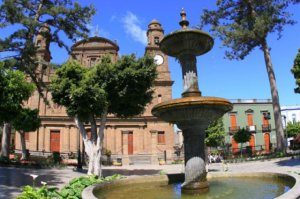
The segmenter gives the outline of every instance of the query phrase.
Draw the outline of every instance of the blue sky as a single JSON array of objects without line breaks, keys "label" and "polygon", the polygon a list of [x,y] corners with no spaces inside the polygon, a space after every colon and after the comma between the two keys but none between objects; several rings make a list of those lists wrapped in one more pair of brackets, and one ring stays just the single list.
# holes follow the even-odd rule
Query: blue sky
[{"label": "blue sky", "polygon": [[[157,19],[162,25],[166,34],[171,32],[180,28],[178,23],[180,19],[179,13],[182,7],[186,10],[187,18],[190,22],[190,26],[194,26],[200,24],[200,16],[204,8],[214,8],[214,1],[178,0],[160,0],[144,1],[128,0],[124,1],[114,0],[79,0],[83,5],[92,4],[96,7],[97,12],[89,25],[92,37],[98,28],[100,37],[105,37],[111,40],[116,40],[120,48],[119,54],[123,55],[135,53],[138,56],[143,56],[145,51],[147,26],[152,19]],[[260,49],[256,49],[242,61],[232,61],[224,59],[224,53],[225,49],[221,47],[221,42],[215,38],[215,44],[212,50],[206,54],[198,57],[197,67],[198,71],[199,87],[203,96],[212,96],[223,97],[229,99],[266,99],[271,98],[269,83],[262,51]],[[293,19],[299,22],[295,26],[285,26],[282,38],[279,41],[276,34],[269,35],[268,40],[271,50],[271,55],[276,77],[280,98],[281,106],[288,105],[300,105],[300,94],[294,94],[295,81],[290,71],[293,65],[293,61],[300,46],[300,5],[292,5],[289,10],[293,15]],[[169,57],[169,66],[171,73],[171,77],[175,82],[173,86],[173,98],[177,98],[181,96],[182,89],[181,70],[179,65],[174,58]],[[65,50],[52,46],[52,52],[53,62],[58,63],[65,62],[68,56]],[[67,43],[71,46],[73,42],[69,41]],[[205,31],[209,30],[204,28]]]}]

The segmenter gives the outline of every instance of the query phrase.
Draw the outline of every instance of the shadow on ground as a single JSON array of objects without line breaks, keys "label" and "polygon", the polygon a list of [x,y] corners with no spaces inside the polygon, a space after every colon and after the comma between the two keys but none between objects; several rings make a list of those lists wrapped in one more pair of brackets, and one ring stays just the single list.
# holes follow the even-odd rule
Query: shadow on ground
[{"label": "shadow on ground", "polygon": [[150,175],[159,174],[160,170],[156,170],[148,169],[150,170],[138,169],[133,170],[119,169],[103,169],[103,176],[110,176],[114,174],[120,174],[125,176],[136,175]]},{"label": "shadow on ground", "polygon": [[217,169],[208,169],[208,172],[219,172],[221,170]]},{"label": "shadow on ground", "polygon": [[[136,169],[132,170],[124,169],[114,169],[104,168],[106,169],[102,169],[102,173],[104,177],[110,176],[116,174],[120,174],[125,176],[136,175],[151,175],[160,174],[158,173],[162,170],[146,169]],[[80,173],[85,174],[87,173],[87,169],[84,169],[78,170],[75,169],[72,171]]]},{"label": "shadow on ground", "polygon": [[280,166],[285,166],[289,167],[298,166],[300,165],[300,158],[294,158],[296,159],[282,160],[275,163]]}]

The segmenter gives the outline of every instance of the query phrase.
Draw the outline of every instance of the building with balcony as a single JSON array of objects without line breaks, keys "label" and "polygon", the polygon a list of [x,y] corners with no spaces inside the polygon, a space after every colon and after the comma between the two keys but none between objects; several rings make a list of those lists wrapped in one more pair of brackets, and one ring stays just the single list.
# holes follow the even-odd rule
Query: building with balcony
[{"label": "building with balcony", "polygon": [[233,138],[234,133],[243,128],[248,130],[251,134],[251,138],[249,142],[243,144],[243,147],[249,147],[253,153],[269,153],[276,145],[276,137],[274,115],[273,111],[272,102],[270,99],[264,100],[259,100],[255,99],[249,100],[240,99],[236,100],[230,100],[233,104],[233,108],[231,112],[226,113],[223,117],[224,126],[226,134],[225,143],[230,146],[230,149],[233,154],[240,153],[240,146]]}]

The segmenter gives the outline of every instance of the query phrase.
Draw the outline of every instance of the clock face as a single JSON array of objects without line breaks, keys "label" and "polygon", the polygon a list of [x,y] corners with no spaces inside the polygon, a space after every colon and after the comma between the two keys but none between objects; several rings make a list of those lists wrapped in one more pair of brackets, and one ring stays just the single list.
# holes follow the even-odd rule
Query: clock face
[{"label": "clock face", "polygon": [[164,61],[163,56],[159,55],[155,55],[154,60],[157,65],[159,65],[163,64]]}]

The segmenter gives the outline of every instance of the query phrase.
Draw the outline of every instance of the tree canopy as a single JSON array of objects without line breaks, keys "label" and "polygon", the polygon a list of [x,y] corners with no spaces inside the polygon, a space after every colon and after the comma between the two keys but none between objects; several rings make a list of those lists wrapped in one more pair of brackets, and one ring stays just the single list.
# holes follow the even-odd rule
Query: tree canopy
[{"label": "tree canopy", "polygon": [[15,117],[12,123],[12,125],[14,128],[16,130],[20,132],[27,132],[34,131],[39,128],[41,124],[41,120],[39,116],[38,109],[33,109],[33,110],[28,108],[24,108],[20,110],[20,111]]},{"label": "tree canopy", "polygon": [[289,137],[294,137],[300,133],[300,122],[294,122],[296,123],[288,122],[286,128],[288,138]]},{"label": "tree canopy", "polygon": [[88,120],[90,116],[96,117],[100,117],[103,112],[104,108],[107,108],[107,112],[122,117],[127,117],[140,114],[144,109],[145,105],[151,101],[153,91],[150,89],[156,76],[156,68],[152,58],[148,57],[137,59],[133,56],[125,56],[115,63],[112,63],[110,57],[104,57],[100,63],[91,69],[84,68],[78,62],[68,62],[56,71],[56,77],[53,78],[50,89],[51,89],[53,101],[66,107],[68,114],[73,117],[77,116]]},{"label": "tree canopy", "polygon": [[219,118],[219,119],[211,123],[208,128],[207,128],[205,132],[206,132],[205,144],[208,146],[213,147],[215,147],[223,145],[225,140],[225,131],[223,122],[222,118]]},{"label": "tree canopy", "polygon": [[34,84],[30,83],[26,81],[25,74],[17,70],[5,69],[2,62],[0,62],[0,102],[1,100],[0,107],[0,123],[5,122],[11,122],[16,116],[22,108],[23,101],[28,99],[31,95],[35,88]]},{"label": "tree canopy", "polygon": [[251,137],[251,133],[244,128],[242,128],[239,130],[235,133],[234,132],[233,139],[238,143],[244,143],[249,141]]},{"label": "tree canopy", "polygon": [[[95,9],[91,6],[83,7],[77,2],[72,3],[72,0],[63,0],[59,1],[55,0],[3,0],[0,6],[0,28],[4,30],[13,31],[9,35],[4,38],[0,38],[0,51],[1,59],[5,62],[5,66],[8,67],[18,69],[28,74],[37,85],[41,96],[43,96],[40,86],[42,82],[36,74],[36,69],[39,64],[45,64],[47,63],[42,63],[36,58],[37,48],[35,44],[35,39],[38,34],[42,34],[49,42],[55,43],[60,47],[65,47],[68,51],[68,47],[62,37],[64,33],[67,38],[75,41],[76,38],[81,37],[86,37],[89,31],[87,27],[91,17],[95,13]],[[41,28],[46,26],[50,28],[51,32],[46,31],[40,32]]]},{"label": "tree canopy", "polygon": [[66,107],[67,114],[72,117],[78,117],[89,122],[90,116],[98,117],[101,116],[102,111],[106,104],[106,96],[103,89],[97,84],[93,84],[92,81],[90,71],[83,67],[77,62],[73,61],[74,62],[68,62],[62,65],[63,66],[56,71],[56,76],[52,80],[50,88],[52,94],[52,98],[55,103],[62,105]]},{"label": "tree canopy", "polygon": [[296,83],[297,87],[294,90],[295,93],[300,93],[300,49],[299,49],[297,54],[294,60],[294,64],[291,70],[291,71],[293,74],[296,81]]},{"label": "tree canopy", "polygon": [[243,59],[256,47],[262,47],[267,37],[271,33],[277,33],[279,38],[282,36],[281,34],[285,25],[291,25],[296,24],[294,20],[290,19],[291,15],[286,9],[291,1],[287,0],[266,0],[262,1],[258,0],[239,0],[235,1],[229,0],[217,0],[216,2],[217,10],[212,10],[204,9],[203,14],[201,17],[202,21],[201,27],[210,24],[210,30],[223,41],[223,46],[227,47],[225,54],[228,59]]}]

